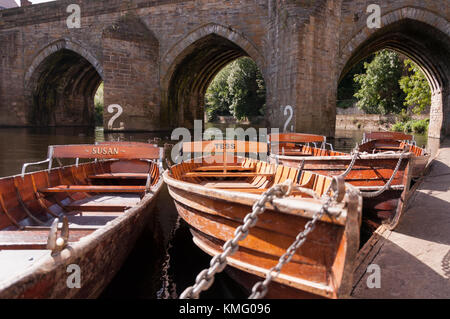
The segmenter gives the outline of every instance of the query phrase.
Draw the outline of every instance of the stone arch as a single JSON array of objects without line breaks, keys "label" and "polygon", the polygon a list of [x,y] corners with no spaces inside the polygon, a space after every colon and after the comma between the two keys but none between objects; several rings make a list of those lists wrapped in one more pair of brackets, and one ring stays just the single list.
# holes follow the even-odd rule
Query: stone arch
[{"label": "stone arch", "polygon": [[339,80],[359,61],[374,52],[384,49],[390,49],[402,53],[418,64],[427,77],[432,93],[432,102],[430,114],[430,121],[429,138],[441,138],[450,134],[450,83],[450,62],[448,58],[450,54],[450,23],[444,18],[427,10],[410,7],[405,7],[387,13],[381,16],[381,29],[371,29],[366,26],[354,34],[339,52],[338,70]]},{"label": "stone arch", "polygon": [[94,126],[94,95],[103,78],[103,70],[101,65],[94,55],[78,43],[67,39],[61,39],[51,43],[44,48],[35,56],[24,77],[25,96],[29,107],[29,122],[36,126]]},{"label": "stone arch", "polygon": [[264,58],[254,44],[238,32],[226,27],[212,23],[198,28],[190,33],[170,48],[163,57],[160,70],[161,78],[162,104],[162,123],[170,122],[173,127],[175,113],[177,125],[181,125],[185,127],[192,127],[194,119],[203,119],[203,107],[204,95],[209,84],[217,73],[226,65],[239,57],[248,56],[253,59],[264,75],[265,63]]},{"label": "stone arch", "polygon": [[40,50],[33,59],[25,74],[25,87],[28,88],[33,84],[33,79],[36,75],[36,71],[45,59],[52,54],[63,49],[66,49],[74,52],[78,54],[91,63],[103,80],[104,77],[102,65],[96,57],[92,53],[79,43],[69,39],[64,38],[55,41],[49,44]]},{"label": "stone arch", "polygon": [[163,56],[161,64],[161,74],[163,75],[161,78],[163,89],[168,87],[168,82],[173,71],[177,65],[187,54],[186,49],[199,40],[209,35],[214,34],[222,37],[234,43],[244,50],[256,63],[261,70],[265,70],[265,63],[264,56],[260,53],[255,44],[254,44],[239,32],[232,29],[232,28],[223,26],[215,23],[210,23],[197,28],[192,31],[171,47]]}]

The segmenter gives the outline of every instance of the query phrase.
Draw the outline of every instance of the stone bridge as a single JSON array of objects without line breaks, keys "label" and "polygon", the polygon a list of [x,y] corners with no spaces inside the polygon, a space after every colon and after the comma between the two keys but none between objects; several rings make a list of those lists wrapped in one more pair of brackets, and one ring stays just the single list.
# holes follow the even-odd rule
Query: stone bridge
[{"label": "stone bridge", "polygon": [[[266,118],[268,126],[333,136],[335,128],[337,87],[339,81],[352,66],[367,55],[383,48],[389,48],[405,54],[420,65],[428,78],[432,91],[430,137],[438,138],[450,134],[450,0],[143,0],[62,0],[54,2],[0,11],[0,126],[41,126],[94,125],[93,98],[99,84],[104,81],[104,105],[119,104],[124,111],[119,115],[104,110],[104,124],[106,128],[114,115],[113,127],[128,130],[168,130],[181,126],[192,128],[194,119],[203,119],[205,90],[221,68],[238,57],[249,56],[256,62],[263,74],[267,88],[267,105]],[[366,9],[371,4],[379,4],[381,23],[379,28],[369,28],[367,21],[373,13]],[[79,5],[81,18],[79,28],[68,28],[67,19],[73,23],[75,11],[67,10],[70,4]],[[285,108],[292,105],[292,116]]]}]

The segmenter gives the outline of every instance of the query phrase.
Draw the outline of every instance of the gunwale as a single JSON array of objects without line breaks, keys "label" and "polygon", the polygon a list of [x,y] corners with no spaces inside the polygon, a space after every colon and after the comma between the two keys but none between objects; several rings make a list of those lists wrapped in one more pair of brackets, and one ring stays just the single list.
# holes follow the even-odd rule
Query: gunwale
[{"label": "gunwale", "polygon": [[[361,191],[365,192],[382,190],[394,170],[395,165],[390,161],[399,160],[401,155],[403,158],[402,163],[387,192],[386,196],[382,195],[374,198],[364,198],[364,205],[363,216],[366,221],[374,219],[375,223],[369,222],[371,230],[378,223],[378,227],[385,224],[391,230],[397,226],[406,207],[406,201],[410,194],[410,187],[414,180],[422,176],[431,156],[424,149],[405,141],[396,140],[395,137],[402,137],[408,140],[412,140],[412,136],[401,134],[381,133],[382,139],[369,139],[365,137],[377,137],[378,135],[365,134],[364,144],[359,145],[359,156],[356,160],[354,166],[346,177],[346,181],[355,186]],[[340,153],[339,155],[331,155],[332,151],[301,145],[300,151],[306,150],[312,154],[321,154],[316,156],[305,156],[285,155],[271,152],[269,156],[269,162],[295,167],[302,165],[303,170],[333,176],[338,175],[344,172],[353,159],[353,154]],[[400,153],[407,147],[406,152]],[[397,204],[392,204],[395,199]]]},{"label": "gunwale", "polygon": [[[166,184],[184,190],[216,199],[229,201],[237,204],[252,205],[261,197],[259,195],[243,192],[239,192],[223,189],[217,189],[195,184],[190,182],[177,180],[177,179],[170,176],[168,171],[164,171],[163,177]],[[267,208],[272,210],[276,209],[281,212],[292,215],[296,215],[308,218],[312,218],[314,211],[318,211],[320,209],[321,205],[320,201],[309,198],[302,198],[302,202],[297,199],[283,198],[277,198],[272,202],[276,205],[266,204]],[[343,225],[345,225],[346,213],[344,210],[339,216],[339,217],[331,219],[329,216],[325,215],[320,219],[321,221]],[[330,213],[336,213],[342,210],[344,204],[338,204],[338,206],[330,208]],[[313,212],[305,210],[312,208]]]}]

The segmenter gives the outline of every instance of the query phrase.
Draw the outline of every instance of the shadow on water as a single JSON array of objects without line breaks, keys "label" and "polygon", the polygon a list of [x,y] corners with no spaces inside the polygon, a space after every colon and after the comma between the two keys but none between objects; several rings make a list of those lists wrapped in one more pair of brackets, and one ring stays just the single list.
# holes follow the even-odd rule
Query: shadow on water
[{"label": "shadow on water", "polygon": [[[209,265],[211,257],[199,249],[192,241],[192,236],[186,223],[178,218],[175,206],[168,193],[167,187],[165,185],[160,194],[154,214],[156,221],[152,228],[151,223],[147,226],[121,269],[100,297],[104,299],[125,298],[144,298],[175,299],[189,286],[193,284],[198,273]],[[243,292],[236,283],[229,278],[224,272],[217,275],[214,283],[207,292],[202,293],[201,298],[219,298],[223,299],[236,298],[245,298]]]}]

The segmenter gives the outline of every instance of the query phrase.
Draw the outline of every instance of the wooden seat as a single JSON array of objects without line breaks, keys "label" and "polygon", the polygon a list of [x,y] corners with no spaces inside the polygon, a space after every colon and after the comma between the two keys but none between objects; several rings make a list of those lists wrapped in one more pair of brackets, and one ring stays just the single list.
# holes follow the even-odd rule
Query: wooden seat
[{"label": "wooden seat", "polygon": [[183,177],[244,177],[248,177],[267,176],[273,176],[273,173],[268,173],[248,172],[190,172],[183,174]]},{"label": "wooden seat", "polygon": [[70,211],[93,212],[122,212],[127,209],[134,206],[138,205],[140,199],[139,195],[134,195],[129,194],[125,195],[116,195],[112,196],[98,195],[86,198],[73,202],[68,205],[64,206],[64,208]]},{"label": "wooden seat", "polygon": [[99,185],[61,185],[53,187],[39,189],[38,191],[42,193],[56,193],[65,192],[69,193],[80,192],[88,192],[111,193],[142,193],[146,191],[146,186],[121,186]]},{"label": "wooden seat", "polygon": [[200,185],[211,188],[230,189],[255,189],[259,187],[250,183],[243,181],[237,181],[233,180],[227,181],[228,180],[218,181],[209,181],[207,180],[200,183],[202,184]]},{"label": "wooden seat", "polygon": [[324,136],[311,134],[299,133],[281,133],[277,134],[270,134],[269,137],[269,142],[288,143],[313,143],[326,142],[326,137]]},{"label": "wooden seat", "polygon": [[[224,167],[223,165],[211,165],[209,166],[201,166],[194,169],[194,171],[223,171]],[[254,171],[255,167],[245,167],[238,165],[227,165],[227,171]]]},{"label": "wooden seat", "polygon": [[103,174],[89,175],[88,178],[91,179],[134,179],[145,180],[149,177],[147,173],[105,173]]},{"label": "wooden seat", "polygon": [[[46,249],[48,238],[49,228],[41,226],[42,230],[37,230],[7,231],[0,231],[0,250],[17,249]],[[76,242],[81,238],[88,235],[96,229],[79,229],[75,230],[69,231],[69,242]]]},{"label": "wooden seat", "polygon": [[412,141],[414,140],[414,136],[412,135],[399,132],[371,132],[367,133],[364,133],[363,141],[376,140],[399,140]]},{"label": "wooden seat", "polygon": [[306,153],[300,150],[296,151],[292,151],[291,150],[287,151],[281,151],[277,153],[277,155],[294,156],[312,156],[312,154],[310,153]]}]

